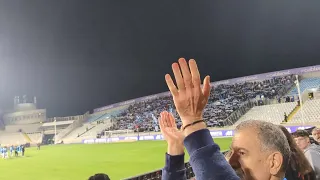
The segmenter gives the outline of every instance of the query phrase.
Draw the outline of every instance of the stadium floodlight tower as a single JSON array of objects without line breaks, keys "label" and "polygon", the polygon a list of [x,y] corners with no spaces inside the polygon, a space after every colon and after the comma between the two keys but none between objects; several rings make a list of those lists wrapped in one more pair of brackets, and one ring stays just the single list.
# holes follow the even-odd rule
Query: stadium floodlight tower
[{"label": "stadium floodlight tower", "polygon": [[56,142],[57,138],[56,139],[57,134],[56,123],[56,117],[54,117],[54,132],[55,130],[54,134],[55,132],[54,140],[54,144],[58,143]]},{"label": "stadium floodlight tower", "polygon": [[301,93],[300,88],[299,80],[299,76],[297,75],[296,74],[296,79],[295,83],[298,91],[298,94],[300,102],[300,106],[301,110],[300,112],[301,114],[302,124],[305,125],[304,117],[303,104]]}]

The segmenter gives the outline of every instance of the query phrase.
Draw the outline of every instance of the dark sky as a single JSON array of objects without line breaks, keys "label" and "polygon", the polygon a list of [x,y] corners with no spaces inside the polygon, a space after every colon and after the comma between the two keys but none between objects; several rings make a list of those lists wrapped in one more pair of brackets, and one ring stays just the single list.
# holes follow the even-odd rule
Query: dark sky
[{"label": "dark sky", "polygon": [[260,1],[256,0],[228,1],[210,0],[206,1],[170,0],[155,1],[145,0],[50,0],[0,0],[0,104],[3,109],[11,108],[13,104],[13,96],[18,95],[37,96],[40,107],[47,108],[48,116],[63,116],[80,114],[98,107],[125,100],[161,92],[167,91],[164,79],[164,74],[171,71],[171,63],[180,57],[195,58],[203,75],[209,74],[213,80],[217,80],[285,69],[320,64],[320,1],[282,0]]}]

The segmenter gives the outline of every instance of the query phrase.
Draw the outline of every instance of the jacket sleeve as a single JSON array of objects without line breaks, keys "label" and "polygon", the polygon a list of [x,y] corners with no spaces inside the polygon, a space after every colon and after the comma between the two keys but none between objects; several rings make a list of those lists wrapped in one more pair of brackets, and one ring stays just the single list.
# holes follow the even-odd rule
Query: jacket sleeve
[{"label": "jacket sleeve", "polygon": [[165,167],[163,168],[162,173],[162,180],[186,180],[186,169],[184,163],[184,154],[180,155],[172,156],[166,153],[165,157],[166,157]]},{"label": "jacket sleeve", "polygon": [[320,159],[319,152],[318,152],[315,150],[311,149],[305,152],[305,156],[309,162],[311,166],[315,172],[316,176],[316,179],[320,179]]},{"label": "jacket sleeve", "polygon": [[197,180],[240,180],[233,169],[230,165],[226,160],[224,156],[220,151],[220,147],[213,141],[208,129],[203,129],[198,131],[194,132],[185,138],[184,143],[187,150],[190,156],[190,163],[194,172],[195,176]]}]

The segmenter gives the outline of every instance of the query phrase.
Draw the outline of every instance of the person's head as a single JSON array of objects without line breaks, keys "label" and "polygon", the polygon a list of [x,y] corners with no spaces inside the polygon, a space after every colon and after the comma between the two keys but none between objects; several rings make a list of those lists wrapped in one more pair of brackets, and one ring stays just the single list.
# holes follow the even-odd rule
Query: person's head
[{"label": "person's head", "polygon": [[229,160],[230,164],[236,171],[240,169],[242,170],[246,180],[262,180],[279,179],[283,179],[286,167],[288,164],[290,157],[290,149],[289,145],[285,136],[281,130],[278,126],[268,122],[255,120],[251,120],[240,123],[235,130],[235,134],[233,138],[231,147],[232,153]]},{"label": "person's head", "polygon": [[110,180],[109,176],[107,174],[99,173],[97,174],[96,174],[90,177],[88,180]]},{"label": "person's head", "polygon": [[309,163],[305,156],[301,150],[297,145],[292,136],[285,127],[280,125],[280,129],[282,130],[286,137],[289,144],[291,153],[291,157],[289,163],[288,169],[290,169],[290,168],[294,171],[296,171],[302,174],[303,175],[305,175],[312,172],[312,168]]},{"label": "person's head", "polygon": [[312,132],[312,136],[314,139],[315,140],[319,143],[320,143],[320,128],[317,128],[317,127],[313,129]]},{"label": "person's head", "polygon": [[310,142],[309,133],[307,131],[303,130],[297,130],[294,134],[294,139],[297,145],[301,150],[305,150],[310,144]]}]

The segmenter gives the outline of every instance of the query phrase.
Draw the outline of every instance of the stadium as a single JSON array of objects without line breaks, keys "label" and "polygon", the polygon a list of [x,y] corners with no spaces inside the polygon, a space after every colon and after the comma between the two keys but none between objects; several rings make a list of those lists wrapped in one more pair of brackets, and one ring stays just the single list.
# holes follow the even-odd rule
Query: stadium
[{"label": "stadium", "polygon": [[[97,108],[75,116],[47,118],[46,109],[38,109],[37,104],[36,96],[31,103],[26,96],[21,97],[15,96],[12,110],[1,112],[0,129],[0,141],[1,147],[24,146],[26,151],[23,157],[20,151],[18,157],[9,156],[0,160],[0,179],[11,179],[14,174],[15,179],[45,179],[49,180],[84,179],[98,172],[109,174],[111,179],[150,179],[154,180],[161,179],[161,169],[164,165],[164,156],[166,149],[166,145],[160,132],[157,121],[160,112],[165,110],[174,114],[177,120],[177,125],[182,126],[175,108],[171,95],[168,91],[161,93],[117,103]],[[211,83],[212,91],[204,113],[204,118],[212,136],[219,145],[222,151],[227,151],[234,133],[234,128],[240,123],[252,119],[271,122],[275,124],[282,124],[292,133],[299,129],[311,129],[320,125],[320,65],[317,65],[248,76],[225,80]],[[194,177],[191,167],[187,164],[188,170],[187,175],[189,179]],[[21,166],[29,168],[16,168]]]}]

